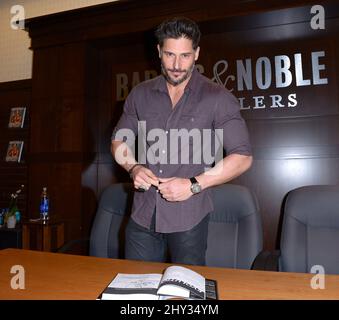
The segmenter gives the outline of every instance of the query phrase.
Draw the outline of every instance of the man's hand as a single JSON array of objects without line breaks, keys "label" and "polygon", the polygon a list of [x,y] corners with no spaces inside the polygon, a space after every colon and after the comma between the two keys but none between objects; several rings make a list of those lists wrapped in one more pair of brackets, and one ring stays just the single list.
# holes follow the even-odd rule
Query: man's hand
[{"label": "man's hand", "polygon": [[154,175],[152,171],[145,167],[141,165],[137,165],[133,170],[131,174],[134,183],[134,187],[137,189],[145,187],[146,188],[145,192],[146,191],[153,185],[157,187],[158,187],[159,183],[159,182],[158,178]]},{"label": "man's hand", "polygon": [[191,183],[189,179],[187,179],[174,177],[172,178],[159,178],[160,183],[158,187],[159,192],[161,193],[162,197],[168,201],[183,201],[189,198],[193,195],[190,189]]}]

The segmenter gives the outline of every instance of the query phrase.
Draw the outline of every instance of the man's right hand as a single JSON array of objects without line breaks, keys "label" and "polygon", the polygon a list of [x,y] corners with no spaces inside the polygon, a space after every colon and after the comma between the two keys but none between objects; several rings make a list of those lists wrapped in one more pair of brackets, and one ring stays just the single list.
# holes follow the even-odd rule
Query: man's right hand
[{"label": "man's right hand", "polygon": [[159,184],[159,179],[155,176],[151,170],[141,165],[140,166],[138,165],[132,170],[131,174],[131,178],[132,178],[134,183],[134,187],[137,189],[145,187],[147,191],[153,184],[157,188]]}]

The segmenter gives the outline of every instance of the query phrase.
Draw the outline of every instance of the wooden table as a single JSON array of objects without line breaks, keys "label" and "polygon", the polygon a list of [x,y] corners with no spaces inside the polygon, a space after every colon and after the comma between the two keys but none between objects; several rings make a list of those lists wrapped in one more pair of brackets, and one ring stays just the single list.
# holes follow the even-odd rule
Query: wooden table
[{"label": "wooden table", "polygon": [[[169,264],[143,262],[100,258],[15,249],[0,250],[0,300],[11,299],[96,299],[103,290],[118,272],[127,273],[162,273]],[[319,289],[315,290],[311,288],[310,283],[313,274],[291,273],[284,273],[261,271],[187,266],[206,277],[217,280],[219,296],[220,299],[339,299],[339,275],[326,275],[325,290]],[[12,265],[22,265],[25,270],[25,290],[13,290],[10,285],[13,276],[10,272]]]}]

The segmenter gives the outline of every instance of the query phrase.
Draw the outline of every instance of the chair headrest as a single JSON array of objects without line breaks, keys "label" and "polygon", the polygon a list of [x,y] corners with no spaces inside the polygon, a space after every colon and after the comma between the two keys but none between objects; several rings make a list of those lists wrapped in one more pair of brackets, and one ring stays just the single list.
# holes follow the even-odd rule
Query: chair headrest
[{"label": "chair headrest", "polygon": [[237,222],[241,219],[252,214],[256,214],[259,212],[259,208],[257,200],[255,196],[247,187],[233,184],[224,184],[212,188],[212,195],[214,206],[214,210],[211,215],[211,219],[215,221],[227,222],[228,223],[233,222]]},{"label": "chair headrest", "polygon": [[286,198],[285,209],[285,215],[293,218],[304,224],[311,226],[323,227],[327,227],[331,226],[335,227],[339,227],[339,185],[315,185],[313,186],[307,186],[295,189],[289,192]]},{"label": "chair headrest", "polygon": [[132,183],[116,183],[118,184],[113,184],[106,188],[102,194],[100,200],[99,205],[99,209],[101,209],[121,215],[125,215],[131,206],[133,198],[133,187]]}]

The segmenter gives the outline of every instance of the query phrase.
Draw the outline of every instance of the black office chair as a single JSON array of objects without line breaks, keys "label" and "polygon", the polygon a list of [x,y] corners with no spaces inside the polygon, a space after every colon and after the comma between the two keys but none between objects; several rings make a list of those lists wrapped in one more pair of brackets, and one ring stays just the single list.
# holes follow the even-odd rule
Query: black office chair
[{"label": "black office chair", "polygon": [[92,256],[111,258],[123,258],[124,254],[124,233],[125,227],[128,221],[131,210],[133,197],[133,185],[130,183],[119,183],[111,185],[104,190],[101,195],[89,238],[74,239],[69,241],[55,251],[59,253],[67,253],[80,252],[88,254]]},{"label": "black office chair", "polygon": [[273,270],[287,272],[297,272],[310,273],[313,266],[319,265],[323,267],[326,274],[339,274],[339,252],[338,248],[339,240],[339,186],[317,185],[312,186],[306,186],[292,190],[287,195],[285,204],[280,245],[280,251],[276,251],[267,257],[270,261],[270,266],[265,270]]},{"label": "black office chair", "polygon": [[[214,188],[212,192],[214,202],[215,210],[210,216],[209,226],[208,245],[206,255],[206,264],[210,266],[228,267],[235,268],[250,268],[255,257],[262,249],[262,230],[258,207],[255,196],[246,188],[241,186],[229,184],[225,184]],[[130,213],[133,193],[133,188],[132,184],[127,183],[125,184],[114,184],[108,187],[103,193],[101,197],[93,226],[91,231],[90,242],[90,255],[102,257],[117,258],[123,258],[124,240],[124,229]]]},{"label": "black office chair", "polygon": [[212,193],[214,204],[214,211],[210,214],[208,240],[206,255],[206,265],[210,266],[234,268],[250,269],[255,258],[261,251],[263,244],[262,227],[258,203],[254,194],[247,188],[243,186],[231,184],[224,184],[213,188]]},{"label": "black office chair", "polygon": [[133,185],[130,183],[119,183],[117,184],[113,184],[106,188],[103,192],[100,199],[99,204],[91,231],[90,240],[89,255],[94,256],[112,258],[124,258],[124,231],[130,215],[133,198]]}]

